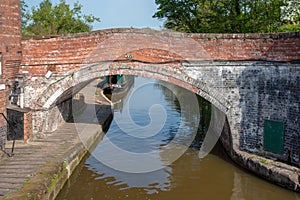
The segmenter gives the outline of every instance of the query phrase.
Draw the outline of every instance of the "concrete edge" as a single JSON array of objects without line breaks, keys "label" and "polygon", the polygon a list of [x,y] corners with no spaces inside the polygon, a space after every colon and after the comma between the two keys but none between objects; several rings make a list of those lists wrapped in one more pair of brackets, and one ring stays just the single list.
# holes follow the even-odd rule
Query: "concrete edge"
[{"label": "concrete edge", "polygon": [[234,163],[255,175],[269,182],[282,187],[290,190],[296,192],[300,193],[300,168],[286,164],[282,162],[269,158],[249,152],[239,150],[235,143],[228,119],[227,117],[221,135],[219,139],[221,143],[228,155]]},{"label": "concrete edge", "polygon": [[[47,199],[54,199],[58,194],[77,166],[89,150],[81,143],[78,143],[64,154],[60,160],[56,161],[51,161],[41,166],[39,170],[35,172],[33,177],[29,181],[25,183],[21,189],[15,192],[8,194],[3,198],[4,200],[13,199],[30,199],[34,200]],[[99,134],[99,132],[95,132],[95,134],[89,138],[87,142],[90,148],[94,142],[99,140],[99,139],[102,134]]]},{"label": "concrete edge", "polygon": [[277,161],[253,154],[242,151],[233,150],[234,154],[231,157],[237,164],[248,170],[262,178],[275,184],[290,190],[300,193],[300,169],[296,167],[291,166],[278,161]]},{"label": "concrete edge", "polygon": [[[261,178],[274,184],[278,185],[282,187],[296,192],[300,192],[300,169],[296,167],[258,155],[235,149],[233,146],[232,141],[231,134],[226,133],[226,127],[224,128],[220,139],[222,144],[222,145],[229,156],[236,164],[248,171]],[[232,142],[228,142],[229,139]]]},{"label": "concrete edge", "polygon": [[104,124],[98,131],[94,132],[92,136],[90,136],[86,142],[86,146],[81,142],[77,143],[65,153],[62,157],[57,160],[47,162],[37,170],[32,178],[23,184],[22,188],[20,190],[8,194],[3,197],[3,200],[29,199],[34,200],[42,200],[40,199],[54,200],[60,191],[71,175],[88,151],[93,149],[96,143],[101,140],[104,133],[102,129],[110,124],[110,120],[112,119],[111,114],[110,114]]}]

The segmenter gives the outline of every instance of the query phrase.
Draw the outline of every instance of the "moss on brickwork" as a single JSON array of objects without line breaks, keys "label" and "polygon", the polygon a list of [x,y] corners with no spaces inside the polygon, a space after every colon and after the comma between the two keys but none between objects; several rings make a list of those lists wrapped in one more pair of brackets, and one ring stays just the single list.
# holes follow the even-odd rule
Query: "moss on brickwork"
[{"label": "moss on brickwork", "polygon": [[28,199],[34,200],[47,199],[51,199],[51,197],[55,196],[54,193],[58,192],[62,186],[64,181],[61,180],[67,180],[67,174],[66,165],[62,162],[48,162],[38,170],[32,177],[25,181],[23,187],[19,190],[15,192],[7,194],[3,199],[5,200]]}]

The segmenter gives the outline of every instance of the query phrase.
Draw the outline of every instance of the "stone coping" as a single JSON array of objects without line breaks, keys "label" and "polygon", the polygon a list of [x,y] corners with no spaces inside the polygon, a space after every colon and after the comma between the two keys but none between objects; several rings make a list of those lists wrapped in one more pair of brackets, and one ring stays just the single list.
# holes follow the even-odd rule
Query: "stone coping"
[{"label": "stone coping", "polygon": [[296,38],[300,38],[300,32],[290,32],[268,33],[183,33],[170,30],[158,30],[147,28],[111,28],[113,29],[94,30],[96,31],[78,33],[70,34],[55,35],[39,36],[31,36],[22,39],[28,40],[27,39],[39,40],[62,37],[63,38],[74,38],[90,36],[95,35],[105,35],[119,33],[129,33],[157,35],[165,36],[170,37],[188,38],[209,39],[207,38],[215,39],[213,38],[222,39],[275,39]]},{"label": "stone coping", "polygon": [[238,164],[244,168],[261,177],[271,182],[288,189],[298,192],[300,192],[300,169],[296,167],[277,161],[260,156],[242,151],[237,150],[231,158]]}]

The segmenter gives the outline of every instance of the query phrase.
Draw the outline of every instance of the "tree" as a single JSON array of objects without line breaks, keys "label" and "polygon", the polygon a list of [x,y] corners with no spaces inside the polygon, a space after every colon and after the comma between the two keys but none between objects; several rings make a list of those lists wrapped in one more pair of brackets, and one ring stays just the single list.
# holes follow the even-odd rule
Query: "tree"
[{"label": "tree", "polygon": [[[280,27],[291,22],[291,19],[284,18],[283,15],[282,8],[287,5],[287,1],[300,2],[297,0],[154,0],[158,6],[158,11],[152,16],[159,19],[165,19],[165,23],[164,26],[168,29],[172,29],[178,31],[188,32],[217,33],[240,33],[263,32],[276,32],[281,30]],[[289,6],[290,10],[296,6]],[[298,14],[298,18],[293,15],[293,19],[295,18],[300,19]],[[299,6],[296,12],[299,11]]]},{"label": "tree", "polygon": [[92,27],[90,24],[96,21],[100,22],[100,19],[92,15],[83,15],[81,11],[82,7],[78,2],[74,3],[73,8],[63,0],[61,0],[58,4],[53,6],[51,0],[44,0],[37,6],[32,8],[30,12],[26,12],[26,3],[22,0],[22,6],[21,10],[22,16],[23,34],[28,35],[52,35],[70,33],[86,32],[91,31]]},{"label": "tree", "polygon": [[300,1],[298,0],[285,0],[285,6],[282,6],[281,8],[281,12],[282,18],[285,23],[278,29],[281,31],[300,31]]},{"label": "tree", "polygon": [[28,5],[24,2],[26,1],[22,0],[20,1],[21,5],[21,15],[22,19],[21,17],[22,30],[26,27],[28,16],[28,11],[27,13]]},{"label": "tree", "polygon": [[157,0],[155,1],[159,6],[158,11],[152,16],[161,19],[166,19],[164,26],[168,29],[172,29],[177,31],[188,32],[202,32],[205,30],[210,31],[212,24],[208,23],[209,19],[215,18],[215,13],[213,13],[211,9],[205,9],[210,7],[210,3],[203,1],[201,4],[196,1],[190,0],[185,1],[181,0]]}]

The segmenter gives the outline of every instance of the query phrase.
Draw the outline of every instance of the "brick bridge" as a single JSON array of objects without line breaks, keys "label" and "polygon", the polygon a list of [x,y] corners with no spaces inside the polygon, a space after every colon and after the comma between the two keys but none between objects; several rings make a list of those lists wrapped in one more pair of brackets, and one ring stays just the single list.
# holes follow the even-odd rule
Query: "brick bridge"
[{"label": "brick bridge", "polygon": [[[86,33],[38,38],[33,38],[22,41],[22,61],[19,72],[25,76],[25,107],[32,108],[33,116],[34,134],[54,131],[69,111],[68,101],[72,96],[72,90],[77,91],[95,78],[116,74],[127,74],[151,77],[169,82],[183,87],[205,98],[227,115],[227,134],[223,137],[228,138],[228,145],[236,149],[269,155],[294,162],[299,165],[300,149],[300,104],[300,33],[258,34],[189,34],[141,29],[113,29]],[[265,120],[273,120],[284,124],[284,152],[280,154],[264,151],[264,128]]]}]

